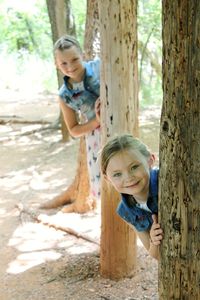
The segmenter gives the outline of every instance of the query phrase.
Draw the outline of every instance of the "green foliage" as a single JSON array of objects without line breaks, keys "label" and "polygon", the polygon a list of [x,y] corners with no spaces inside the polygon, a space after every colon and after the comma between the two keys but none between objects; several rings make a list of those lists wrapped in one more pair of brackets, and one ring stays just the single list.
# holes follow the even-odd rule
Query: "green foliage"
[{"label": "green foliage", "polygon": [[74,16],[75,20],[77,37],[82,47],[83,45],[84,38],[85,24],[86,14],[87,4],[86,6],[87,2],[86,0],[79,1],[81,0],[73,0],[71,1],[72,7],[72,12]]},{"label": "green foliage", "polygon": [[17,51],[19,54],[23,55],[24,52],[32,53],[37,55],[44,59],[48,58],[52,45],[51,38],[51,31],[45,1],[41,1],[37,0],[33,1],[28,0],[28,5],[24,2],[20,4],[21,1],[16,1],[15,4],[12,1],[9,5],[9,1],[1,1],[0,20],[1,24],[0,29],[0,41],[1,49],[5,49],[9,53]]},{"label": "green foliage", "polygon": [[[26,78],[31,76],[35,77],[33,81],[37,87],[43,85],[44,89],[56,91],[56,74],[53,61],[52,46],[51,31],[47,9],[45,0],[30,0],[26,1],[14,0],[0,0],[0,48],[2,63],[4,66],[12,66],[12,74],[15,74],[15,82],[17,82],[16,77],[23,81]],[[162,96],[161,77],[161,51],[162,47],[161,40],[161,0],[138,0],[138,34],[139,44],[138,55],[139,59],[138,64],[139,68],[140,90],[140,105],[143,106],[161,103]],[[72,10],[75,20],[77,37],[83,47],[87,0],[71,0]],[[7,86],[12,86],[13,79],[9,84],[10,76],[6,77],[6,72],[3,71],[0,79]]]},{"label": "green foliage", "polygon": [[151,104],[160,104],[162,100],[161,69],[162,46],[161,27],[161,0],[139,0],[138,15],[138,31],[139,49],[138,53],[139,61],[138,63],[139,67],[140,93],[140,105],[145,106]]}]

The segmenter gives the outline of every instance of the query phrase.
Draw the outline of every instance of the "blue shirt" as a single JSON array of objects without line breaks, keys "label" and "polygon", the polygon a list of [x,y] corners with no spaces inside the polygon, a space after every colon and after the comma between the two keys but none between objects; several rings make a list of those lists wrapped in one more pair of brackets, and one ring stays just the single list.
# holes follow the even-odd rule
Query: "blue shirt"
[{"label": "blue shirt", "polygon": [[82,88],[78,87],[75,89],[69,89],[67,83],[69,77],[65,76],[64,79],[64,83],[59,91],[59,95],[66,104],[71,108],[81,115],[82,123],[84,123],[94,118],[95,116],[95,112],[94,108],[96,99],[100,96],[100,60],[96,58],[95,60],[83,63],[85,70],[85,74],[84,76]]},{"label": "blue shirt", "polygon": [[[145,231],[150,229],[153,222],[152,218],[152,214],[158,214],[158,174],[159,170],[157,168],[155,169],[151,169],[150,172],[149,194],[147,201],[147,207],[149,208],[151,212],[145,210],[141,208],[136,206],[136,202],[131,195],[123,194],[121,195],[122,197],[117,209],[117,212],[121,218],[122,218],[127,222],[135,227],[137,231]],[[132,202],[131,200],[132,197]]]}]

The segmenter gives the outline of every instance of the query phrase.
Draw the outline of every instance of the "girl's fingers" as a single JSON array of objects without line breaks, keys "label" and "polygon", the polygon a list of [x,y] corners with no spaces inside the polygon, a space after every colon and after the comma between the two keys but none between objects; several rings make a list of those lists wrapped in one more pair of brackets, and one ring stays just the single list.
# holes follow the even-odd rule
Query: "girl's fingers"
[{"label": "girl's fingers", "polygon": [[158,222],[158,218],[156,214],[153,214],[152,217],[153,223],[157,223]]},{"label": "girl's fingers", "polygon": [[153,224],[151,228],[151,230],[155,231],[156,230],[160,230],[161,228],[160,229],[160,224]]}]

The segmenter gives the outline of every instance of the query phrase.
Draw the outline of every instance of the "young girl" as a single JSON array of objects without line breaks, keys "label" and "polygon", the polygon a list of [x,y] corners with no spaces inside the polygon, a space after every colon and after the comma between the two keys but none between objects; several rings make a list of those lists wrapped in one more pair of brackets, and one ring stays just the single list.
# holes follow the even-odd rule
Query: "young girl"
[{"label": "young girl", "polygon": [[74,37],[66,35],[62,37],[55,43],[54,48],[56,66],[64,75],[64,83],[59,92],[58,100],[68,129],[71,136],[76,137],[80,137],[84,135],[86,138],[87,158],[91,189],[92,195],[96,198],[98,198],[100,194],[99,182],[100,178],[100,171],[96,162],[97,156],[96,157],[100,144],[100,133],[99,110],[100,76],[100,63],[99,59],[87,62],[83,62],[82,57],[82,51],[78,42]]},{"label": "young girl", "polygon": [[149,252],[150,255],[157,259],[159,258],[159,245],[162,239],[162,230],[157,222],[158,204],[158,169],[152,168],[154,161],[154,157],[150,152],[146,145],[139,140],[128,134],[126,134],[114,138],[107,143],[103,148],[101,154],[101,169],[104,176],[114,187],[121,195],[121,200],[118,206],[117,211],[120,217],[124,219],[127,223],[133,227],[145,247]]}]

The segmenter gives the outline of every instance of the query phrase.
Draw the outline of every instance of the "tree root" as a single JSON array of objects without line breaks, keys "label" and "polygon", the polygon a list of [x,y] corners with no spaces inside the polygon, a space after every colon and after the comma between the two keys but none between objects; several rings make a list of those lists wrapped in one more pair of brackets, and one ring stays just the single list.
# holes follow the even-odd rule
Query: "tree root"
[{"label": "tree root", "polygon": [[67,213],[75,212],[76,213],[85,213],[92,210],[96,208],[96,200],[90,194],[90,185],[87,164],[85,141],[84,136],[80,140],[79,154],[78,159],[78,165],[75,178],[70,186],[62,193],[51,200],[41,204],[40,208],[45,209],[49,209],[56,208],[62,206],[66,204],[70,204],[62,209],[62,212]]}]

